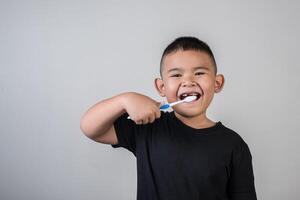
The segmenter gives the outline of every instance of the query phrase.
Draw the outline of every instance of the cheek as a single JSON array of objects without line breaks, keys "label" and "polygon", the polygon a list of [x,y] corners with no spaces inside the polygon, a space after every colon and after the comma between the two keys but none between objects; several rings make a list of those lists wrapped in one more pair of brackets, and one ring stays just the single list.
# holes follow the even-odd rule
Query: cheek
[{"label": "cheek", "polygon": [[208,78],[204,79],[201,79],[200,81],[200,85],[204,91],[205,93],[205,91],[207,92],[214,91],[214,81],[212,79]]},{"label": "cheek", "polygon": [[178,89],[178,81],[174,80],[169,80],[169,81],[165,83],[165,91],[167,95],[168,96],[172,96],[176,95],[176,93]]}]

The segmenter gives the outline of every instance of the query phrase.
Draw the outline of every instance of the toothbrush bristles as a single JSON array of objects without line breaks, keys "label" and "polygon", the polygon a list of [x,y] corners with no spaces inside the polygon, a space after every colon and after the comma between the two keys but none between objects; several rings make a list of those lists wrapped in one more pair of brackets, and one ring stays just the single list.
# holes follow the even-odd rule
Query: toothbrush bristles
[{"label": "toothbrush bristles", "polygon": [[196,99],[198,97],[194,96],[189,96],[185,98],[184,101],[186,102],[190,102]]}]

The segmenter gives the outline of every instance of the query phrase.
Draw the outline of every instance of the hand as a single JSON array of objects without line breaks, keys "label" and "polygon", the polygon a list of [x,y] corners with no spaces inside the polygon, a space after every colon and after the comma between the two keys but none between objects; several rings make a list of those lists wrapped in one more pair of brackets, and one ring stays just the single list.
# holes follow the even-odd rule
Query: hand
[{"label": "hand", "polygon": [[133,92],[129,92],[124,94],[123,95],[123,106],[126,111],[130,117],[130,119],[134,121],[137,124],[145,124],[152,123],[161,116],[161,112],[159,108],[159,106],[162,104],[144,95],[137,93]]}]

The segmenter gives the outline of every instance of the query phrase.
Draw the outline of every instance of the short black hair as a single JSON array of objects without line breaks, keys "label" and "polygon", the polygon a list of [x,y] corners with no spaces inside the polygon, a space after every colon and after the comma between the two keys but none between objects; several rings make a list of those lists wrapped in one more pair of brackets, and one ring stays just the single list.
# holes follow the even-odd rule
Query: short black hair
[{"label": "short black hair", "polygon": [[171,53],[175,52],[179,50],[183,50],[183,51],[187,50],[191,50],[203,52],[208,54],[213,62],[215,74],[217,74],[217,67],[215,59],[213,53],[208,45],[204,42],[195,37],[189,36],[185,36],[177,38],[167,46],[162,55],[160,63],[160,74],[162,78],[162,67],[163,61],[165,56]]}]

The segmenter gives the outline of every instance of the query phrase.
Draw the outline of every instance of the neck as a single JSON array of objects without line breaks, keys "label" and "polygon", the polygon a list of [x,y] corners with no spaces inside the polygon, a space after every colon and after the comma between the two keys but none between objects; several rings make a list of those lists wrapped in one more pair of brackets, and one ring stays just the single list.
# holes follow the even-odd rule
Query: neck
[{"label": "neck", "polygon": [[207,119],[206,113],[203,113],[199,115],[193,116],[185,116],[181,115],[174,111],[176,117],[185,124],[193,128],[194,128],[198,129],[211,127],[215,125],[216,123],[208,118]]}]

